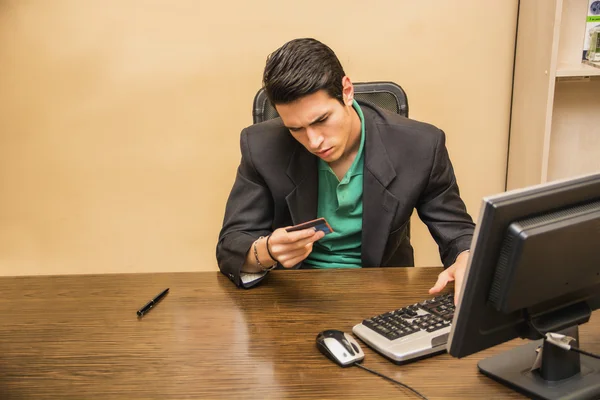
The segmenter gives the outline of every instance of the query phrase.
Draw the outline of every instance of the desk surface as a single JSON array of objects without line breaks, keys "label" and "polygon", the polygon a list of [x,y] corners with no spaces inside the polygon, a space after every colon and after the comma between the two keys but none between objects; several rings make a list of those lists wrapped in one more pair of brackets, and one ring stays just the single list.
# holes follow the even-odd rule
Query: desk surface
[{"label": "desk surface", "polygon": [[[0,399],[58,398],[63,399],[104,398],[149,399],[218,398],[321,398],[417,398],[409,392],[358,368],[342,369],[321,355],[315,347],[315,336],[321,330],[333,328],[350,332],[353,325],[363,319],[428,297],[427,292],[440,270],[436,268],[384,268],[378,269],[322,271],[275,271],[262,286],[247,291],[238,289],[218,272],[0,278]],[[476,361],[519,344],[519,339],[460,360],[445,354],[403,366],[396,366],[364,346],[365,365],[414,387],[430,399],[505,399],[522,397],[477,372]],[[581,327],[581,340],[590,351],[600,352],[600,322],[597,312],[589,323]],[[172,288],[167,297],[140,321],[134,312],[165,287]]]}]

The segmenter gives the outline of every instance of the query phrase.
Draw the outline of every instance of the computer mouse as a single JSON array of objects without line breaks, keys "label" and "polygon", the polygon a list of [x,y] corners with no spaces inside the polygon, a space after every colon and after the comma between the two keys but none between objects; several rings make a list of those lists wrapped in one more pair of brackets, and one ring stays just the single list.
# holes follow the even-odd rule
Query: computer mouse
[{"label": "computer mouse", "polygon": [[347,367],[363,360],[364,358],[364,354],[360,346],[354,338],[348,334],[338,330],[326,330],[319,333],[316,338],[316,346],[324,355],[342,367]]}]

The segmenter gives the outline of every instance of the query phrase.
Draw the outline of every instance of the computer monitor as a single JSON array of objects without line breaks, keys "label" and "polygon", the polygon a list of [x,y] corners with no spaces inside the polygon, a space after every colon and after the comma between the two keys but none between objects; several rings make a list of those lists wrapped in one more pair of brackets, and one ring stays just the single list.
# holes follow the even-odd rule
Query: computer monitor
[{"label": "computer monitor", "polygon": [[[518,337],[534,340],[479,362],[478,367],[482,373],[532,398],[551,399],[600,399],[600,360],[561,349],[541,339],[546,332],[559,332],[578,339],[578,326],[588,321],[592,311],[600,306],[600,173],[507,192],[484,199],[472,244],[470,256],[447,347],[449,353],[455,357],[464,357]],[[586,350],[586,343],[571,342],[580,348]]]}]

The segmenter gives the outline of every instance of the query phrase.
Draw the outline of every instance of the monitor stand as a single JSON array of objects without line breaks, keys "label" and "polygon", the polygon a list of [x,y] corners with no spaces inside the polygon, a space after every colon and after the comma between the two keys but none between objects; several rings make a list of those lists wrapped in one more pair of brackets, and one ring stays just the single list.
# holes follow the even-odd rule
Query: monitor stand
[{"label": "monitor stand", "polygon": [[[593,358],[571,351],[564,350],[542,340],[537,340],[483,360],[478,363],[479,370],[485,375],[531,398],[538,399],[559,400],[600,399],[600,359]],[[575,326],[559,332],[577,339],[570,344],[579,347],[578,327]],[[537,349],[542,348],[541,364],[537,363],[539,367],[532,371],[538,354]]]}]

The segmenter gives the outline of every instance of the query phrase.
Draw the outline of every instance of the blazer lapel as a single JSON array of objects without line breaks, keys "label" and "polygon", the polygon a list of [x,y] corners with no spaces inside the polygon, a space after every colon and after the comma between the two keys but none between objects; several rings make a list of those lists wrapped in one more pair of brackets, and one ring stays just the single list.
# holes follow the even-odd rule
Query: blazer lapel
[{"label": "blazer lapel", "polygon": [[310,153],[298,144],[291,158],[286,172],[289,177],[296,186],[286,197],[286,201],[291,215],[292,221],[294,225],[317,218],[318,200],[318,158]]},{"label": "blazer lapel", "polygon": [[369,267],[380,266],[390,231],[392,222],[400,201],[386,189],[396,176],[396,173],[385,149],[377,125],[373,119],[373,115],[367,107],[363,107],[365,118],[366,139],[365,146],[365,164],[363,176],[363,216],[362,239],[362,259],[363,267]]}]

